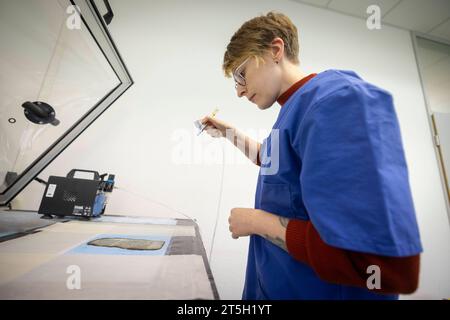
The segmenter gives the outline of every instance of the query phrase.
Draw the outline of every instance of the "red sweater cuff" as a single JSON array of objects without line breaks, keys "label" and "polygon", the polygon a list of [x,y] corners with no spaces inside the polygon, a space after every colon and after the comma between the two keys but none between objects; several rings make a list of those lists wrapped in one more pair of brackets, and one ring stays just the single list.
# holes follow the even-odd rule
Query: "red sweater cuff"
[{"label": "red sweater cuff", "polygon": [[289,253],[296,259],[305,263],[308,263],[309,259],[308,258],[306,243],[308,222],[296,219],[291,219],[287,225],[286,234],[286,245]]},{"label": "red sweater cuff", "polygon": [[390,257],[358,252],[342,249],[328,245],[321,239],[319,234],[310,221],[291,219],[287,225],[286,234],[286,246],[290,255],[297,260],[306,264],[311,267],[322,280],[333,283],[367,288],[367,276],[366,271],[368,266],[373,265],[377,265],[383,272],[383,276],[381,282],[381,289],[377,289],[377,293],[412,293],[417,289],[419,272],[420,255],[408,257]]}]

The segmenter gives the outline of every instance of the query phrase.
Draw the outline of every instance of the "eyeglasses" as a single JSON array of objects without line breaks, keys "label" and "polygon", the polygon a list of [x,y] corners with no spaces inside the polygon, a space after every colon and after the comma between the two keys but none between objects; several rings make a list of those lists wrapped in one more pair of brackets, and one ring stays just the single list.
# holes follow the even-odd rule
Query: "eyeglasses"
[{"label": "eyeglasses", "polygon": [[243,87],[246,86],[246,81],[245,77],[242,73],[243,68],[246,63],[250,58],[249,56],[248,58],[243,61],[236,69],[233,73],[233,77],[235,81],[235,87],[236,89],[238,85],[243,86]]}]

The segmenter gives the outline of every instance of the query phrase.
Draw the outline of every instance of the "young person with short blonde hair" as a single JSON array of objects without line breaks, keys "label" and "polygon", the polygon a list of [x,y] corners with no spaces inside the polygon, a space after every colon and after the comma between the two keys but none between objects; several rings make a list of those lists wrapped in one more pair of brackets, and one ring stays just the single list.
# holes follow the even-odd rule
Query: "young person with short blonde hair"
[{"label": "young person with short blonde hair", "polygon": [[243,299],[397,299],[399,293],[413,293],[418,285],[419,265],[422,248],[408,178],[407,169],[398,122],[390,93],[365,81],[352,71],[332,70],[306,75],[299,68],[299,45],[297,28],[287,16],[275,11],[246,21],[232,37],[224,55],[223,68],[225,75],[234,78],[237,97],[244,97],[264,111],[276,102],[281,106],[278,117],[268,138],[260,145],[229,124],[216,118],[206,117],[202,119],[208,133],[215,137],[226,137],[260,167],[254,208],[233,208],[229,220],[232,238],[250,236],[250,241]]}]

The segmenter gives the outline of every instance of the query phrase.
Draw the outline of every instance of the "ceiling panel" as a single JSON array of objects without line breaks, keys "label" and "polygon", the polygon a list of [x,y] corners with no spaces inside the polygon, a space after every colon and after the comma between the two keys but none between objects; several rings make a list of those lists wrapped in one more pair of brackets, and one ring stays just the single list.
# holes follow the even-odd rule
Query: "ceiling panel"
[{"label": "ceiling panel", "polygon": [[383,21],[395,25],[411,30],[413,30],[425,33],[429,32],[434,27],[446,20],[450,15],[450,0],[403,0],[391,11],[387,15],[383,17]]},{"label": "ceiling panel", "polygon": [[434,29],[433,29],[429,34],[433,36],[442,38],[447,40],[450,41],[450,19],[447,19],[446,22],[445,22]]},{"label": "ceiling panel", "polygon": [[382,16],[382,20],[385,24],[430,35],[440,39],[450,41],[450,0],[292,0],[292,1],[323,8],[328,10],[362,18],[367,19],[367,8],[373,4],[380,6]]},{"label": "ceiling panel", "polygon": [[394,7],[401,0],[332,0],[328,7],[329,8],[338,11],[354,15],[361,17],[366,17],[368,16],[367,12],[367,8],[371,5],[377,5],[380,7],[382,16]]},{"label": "ceiling panel", "polygon": [[295,2],[300,2],[313,5],[315,6],[319,6],[326,7],[330,0],[291,0]]}]

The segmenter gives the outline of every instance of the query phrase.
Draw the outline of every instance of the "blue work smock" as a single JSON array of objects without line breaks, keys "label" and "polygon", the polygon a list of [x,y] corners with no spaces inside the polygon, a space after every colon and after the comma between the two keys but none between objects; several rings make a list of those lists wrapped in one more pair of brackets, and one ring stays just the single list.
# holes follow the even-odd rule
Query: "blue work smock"
[{"label": "blue work smock", "polygon": [[[352,71],[328,70],[318,74],[292,94],[282,107],[269,137],[261,145],[261,164],[255,196],[255,207],[291,219],[310,220],[325,243],[338,248],[384,256],[401,257],[419,254],[422,249],[408,178],[408,174],[398,121],[394,108],[392,96],[386,91],[364,81]],[[364,288],[334,284],[321,280],[310,266],[296,260],[287,252],[259,235],[251,235],[250,240],[243,299],[397,299],[398,295],[379,294]]]}]

